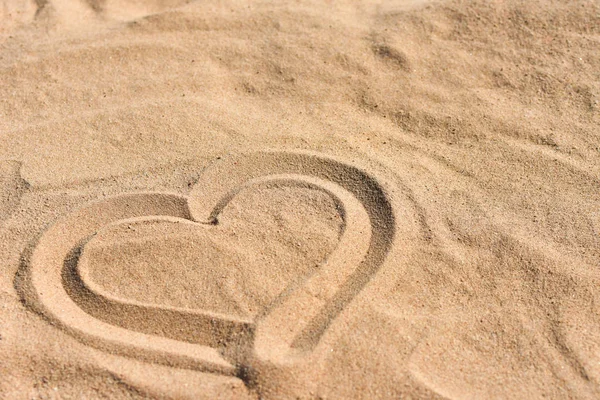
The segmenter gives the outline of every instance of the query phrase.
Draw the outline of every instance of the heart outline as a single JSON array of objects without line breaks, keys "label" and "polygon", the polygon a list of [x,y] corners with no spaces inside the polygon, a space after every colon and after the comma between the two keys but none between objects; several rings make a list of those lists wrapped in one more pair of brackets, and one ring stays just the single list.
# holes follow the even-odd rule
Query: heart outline
[{"label": "heart outline", "polygon": [[[277,365],[290,362],[313,350],[329,325],[378,270],[391,248],[395,233],[395,218],[391,198],[380,182],[361,169],[330,157],[315,153],[264,151],[226,157],[203,172],[188,196],[158,192],[125,194],[90,203],[70,214],[48,229],[39,239],[31,257],[24,297],[47,318],[75,336],[96,347],[153,362],[229,375],[238,373],[240,366],[255,364]],[[102,321],[86,312],[67,289],[65,273],[69,268],[66,262],[74,260],[73,248],[80,248],[87,239],[103,226],[133,218],[167,217],[205,224],[215,224],[222,209],[243,188],[259,184],[277,184],[306,185],[324,190],[334,198],[343,214],[345,229],[335,250],[314,274],[302,284],[291,288],[251,325],[245,320],[247,337],[229,350],[200,345],[134,331]],[[292,337],[275,338],[276,346],[268,327],[276,327],[282,320],[295,325]],[[299,318],[293,311],[307,302],[309,318]],[[203,316],[215,320],[223,317],[212,313],[198,312]],[[330,278],[336,278],[333,286],[325,285]],[[354,245],[355,252],[340,251]],[[186,315],[194,314],[188,310]]]}]

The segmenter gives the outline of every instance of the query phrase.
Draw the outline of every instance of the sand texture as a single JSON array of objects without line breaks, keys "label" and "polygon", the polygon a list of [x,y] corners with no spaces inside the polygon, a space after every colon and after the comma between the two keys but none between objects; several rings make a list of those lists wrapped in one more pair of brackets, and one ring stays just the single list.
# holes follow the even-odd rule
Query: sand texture
[{"label": "sand texture", "polygon": [[370,0],[358,1],[0,0],[0,399],[600,399],[600,0]]}]

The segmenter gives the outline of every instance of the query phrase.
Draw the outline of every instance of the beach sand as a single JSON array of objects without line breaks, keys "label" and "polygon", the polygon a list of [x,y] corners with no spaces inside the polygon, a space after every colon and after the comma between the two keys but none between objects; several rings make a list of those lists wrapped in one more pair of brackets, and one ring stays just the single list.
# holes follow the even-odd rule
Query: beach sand
[{"label": "beach sand", "polygon": [[279,1],[275,2],[154,0],[0,0],[0,399],[166,398],[179,399],[364,399],[600,398],[600,2],[593,0],[449,0]]}]

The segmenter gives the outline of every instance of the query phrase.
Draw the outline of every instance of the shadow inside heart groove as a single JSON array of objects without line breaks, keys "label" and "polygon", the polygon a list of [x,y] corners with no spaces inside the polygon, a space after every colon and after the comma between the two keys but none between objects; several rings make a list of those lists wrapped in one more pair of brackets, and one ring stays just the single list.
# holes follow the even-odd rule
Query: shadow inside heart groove
[{"label": "shadow inside heart groove", "polygon": [[[82,278],[112,296],[145,304],[207,311],[251,320],[267,306],[294,280],[311,273],[336,246],[343,222],[333,200],[325,193],[315,189],[296,187],[278,187],[274,188],[249,188],[240,192],[223,211],[218,225],[202,225],[183,220],[152,218],[135,221],[127,221],[105,227],[86,243],[81,255],[80,264]],[[269,198],[268,203],[259,200]]]}]

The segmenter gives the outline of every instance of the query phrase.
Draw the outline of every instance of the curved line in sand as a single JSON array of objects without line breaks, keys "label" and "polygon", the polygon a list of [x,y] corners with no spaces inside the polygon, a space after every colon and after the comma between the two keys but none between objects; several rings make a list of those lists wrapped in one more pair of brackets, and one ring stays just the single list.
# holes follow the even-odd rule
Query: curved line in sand
[{"label": "curved line in sand", "polygon": [[164,215],[181,218],[189,218],[186,197],[159,193],[139,193],[122,195],[91,203],[72,213],[48,229],[39,240],[31,257],[28,275],[29,286],[24,294],[45,316],[65,330],[88,344],[101,349],[154,362],[194,369],[201,369],[231,375],[235,374],[235,367],[223,359],[217,350],[213,348],[134,331],[102,321],[86,312],[80,305],[86,301],[78,296],[86,297],[86,292],[69,293],[64,285],[65,269],[70,270],[68,265],[73,262],[74,250],[80,248],[82,242],[94,234],[104,226],[120,220],[153,215]]},{"label": "curved line in sand", "polygon": [[346,228],[338,246],[321,267],[310,277],[300,284],[293,284],[269,308],[269,312],[258,320],[253,356],[260,362],[283,363],[314,349],[329,326],[350,301],[359,293],[381,266],[392,246],[395,235],[395,218],[390,196],[385,190],[383,183],[361,169],[340,160],[311,152],[294,152],[264,151],[227,157],[206,169],[190,193],[190,214],[196,221],[215,223],[220,201],[233,196],[249,181],[275,174],[294,177],[303,176],[318,180],[325,191],[334,193],[346,214]]},{"label": "curved line in sand", "polygon": [[[41,237],[32,255],[29,271],[29,289],[23,294],[49,318],[67,331],[96,347],[153,362],[226,374],[234,374],[240,365],[257,360],[275,363],[284,362],[294,354],[305,353],[313,349],[328,326],[369,280],[383,262],[394,238],[394,217],[391,205],[379,183],[362,170],[333,159],[310,153],[261,152],[229,157],[208,168],[187,197],[162,193],[127,194],[88,204],[49,228]],[[317,271],[294,282],[254,321],[233,318],[213,313],[138,303],[113,297],[91,284],[85,273],[85,258],[80,260],[79,253],[87,240],[104,226],[138,218],[164,219],[181,222],[191,220],[201,223],[216,223],[219,213],[231,199],[245,187],[256,185],[291,185],[316,188],[330,194],[340,210],[344,221],[343,232],[337,247]],[[187,326],[186,332],[182,333],[172,327]],[[234,362],[228,362],[222,354]]]}]

